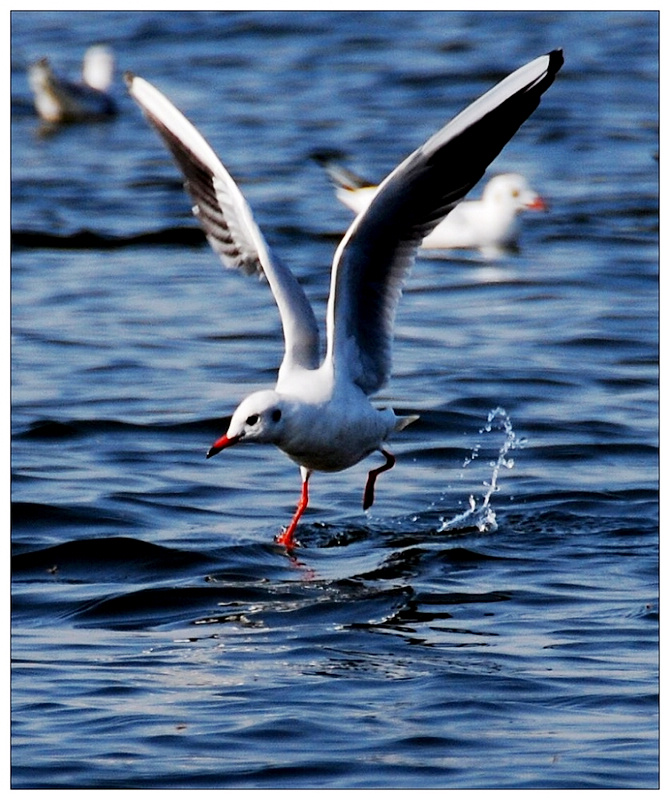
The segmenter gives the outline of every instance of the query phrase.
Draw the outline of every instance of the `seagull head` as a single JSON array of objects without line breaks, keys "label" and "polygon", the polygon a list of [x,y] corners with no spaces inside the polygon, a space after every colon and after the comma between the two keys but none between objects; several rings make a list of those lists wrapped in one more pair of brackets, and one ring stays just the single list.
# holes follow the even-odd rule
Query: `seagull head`
[{"label": "seagull head", "polygon": [[113,53],[109,48],[103,45],[94,45],[87,50],[84,56],[82,72],[82,76],[85,83],[92,88],[104,92],[109,88],[113,80],[115,61]]},{"label": "seagull head", "polygon": [[243,400],[234,413],[227,432],[213,443],[207,454],[208,459],[224,449],[244,441],[262,443],[277,444],[281,437],[284,426],[284,416],[281,398],[277,392],[268,390],[254,393]]},{"label": "seagull head", "polygon": [[521,175],[513,173],[508,173],[496,176],[490,180],[485,189],[483,198],[519,211],[524,209],[537,210],[546,210],[546,203],[529,185],[526,179]]}]

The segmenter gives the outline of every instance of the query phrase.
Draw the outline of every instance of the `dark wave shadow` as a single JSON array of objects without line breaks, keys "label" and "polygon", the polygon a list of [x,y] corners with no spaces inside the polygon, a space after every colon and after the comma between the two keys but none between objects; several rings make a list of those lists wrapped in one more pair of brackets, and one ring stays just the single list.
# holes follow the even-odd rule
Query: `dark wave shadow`
[{"label": "dark wave shadow", "polygon": [[143,246],[162,245],[160,246],[197,247],[206,244],[206,238],[200,228],[188,226],[164,228],[156,231],[150,231],[127,236],[115,236],[84,229],[68,234],[61,235],[48,232],[27,230],[11,232],[11,250],[39,249],[92,250],[113,250]]}]

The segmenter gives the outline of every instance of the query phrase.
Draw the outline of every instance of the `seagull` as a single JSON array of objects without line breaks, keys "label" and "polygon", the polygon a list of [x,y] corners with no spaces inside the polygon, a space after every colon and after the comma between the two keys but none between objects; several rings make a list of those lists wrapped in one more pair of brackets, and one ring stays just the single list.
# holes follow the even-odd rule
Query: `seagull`
[{"label": "seagull", "polygon": [[303,483],[300,499],[290,524],[275,539],[289,551],[296,546],[295,529],[309,502],[309,480],[314,471],[334,472],[349,468],[377,451],[385,462],[369,471],[363,498],[364,510],[373,505],[376,477],[395,466],[395,457],[386,445],[387,439],[414,421],[417,416],[397,416],[391,408],[374,408],[369,398],[385,385],[391,374],[391,353],[395,313],[403,286],[421,241],[481,178],[489,164],[538,105],[563,63],[562,50],[555,50],[521,67],[459,114],[391,172],[381,184],[368,208],[354,219],[335,252],[327,311],[325,357],[320,357],[319,330],[312,307],[293,273],[272,255],[239,188],[203,137],[163,94],[149,82],[128,72],[124,75],[129,92],[163,140],[183,174],[194,212],[224,266],[266,278],[280,312],[285,348],[275,388],[255,392],[242,401],[233,414],[228,429],[207,451],[208,458],[232,446],[250,443],[274,444],[298,465]]},{"label": "seagull", "polygon": [[[517,215],[525,210],[544,211],[547,207],[543,198],[530,187],[525,177],[516,173],[507,173],[493,176],[483,190],[481,199],[462,202],[428,234],[421,244],[421,249],[430,250],[459,249],[478,249],[485,258],[495,258],[515,246],[518,236]],[[365,210],[379,188],[342,166],[329,157],[316,154],[315,159],[324,167],[335,186],[337,198],[357,215]]]},{"label": "seagull", "polygon": [[29,66],[28,72],[29,84],[34,96],[35,107],[38,114],[45,122],[58,123],[84,121],[112,116],[117,113],[117,105],[107,91],[113,79],[114,57],[110,49],[102,45],[94,45],[87,50],[84,57],[82,69],[82,83],[73,83],[59,77],[53,71],[48,58],[44,57]]}]

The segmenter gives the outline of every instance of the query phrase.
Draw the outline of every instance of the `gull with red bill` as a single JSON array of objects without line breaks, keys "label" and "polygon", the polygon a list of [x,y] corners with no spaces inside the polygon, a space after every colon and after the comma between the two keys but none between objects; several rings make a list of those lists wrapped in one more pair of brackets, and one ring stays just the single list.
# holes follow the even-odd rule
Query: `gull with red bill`
[{"label": "gull with red bill", "polygon": [[[519,236],[519,215],[526,211],[545,211],[547,206],[543,198],[531,188],[524,176],[516,173],[506,173],[493,176],[485,186],[480,199],[463,201],[425,237],[421,244],[421,250],[478,249],[484,258],[495,258],[516,246]],[[327,156],[319,155],[314,157],[324,167],[335,187],[337,198],[357,215],[365,210],[378,190],[378,186],[372,184]]]},{"label": "gull with red bill", "polygon": [[561,50],[555,50],[518,69],[464,110],[394,169],[380,185],[368,207],[355,218],[336,250],[331,273],[331,286],[327,310],[325,357],[321,361],[318,325],[307,297],[292,272],[273,257],[240,190],[209,145],[191,123],[150,83],[127,72],[125,77],[129,90],[172,154],[185,179],[185,187],[194,202],[193,211],[224,266],[266,277],[279,310],[286,347],[275,388],[253,393],[241,402],[231,419],[227,432],[214,443],[207,455],[212,456],[226,448],[245,443],[273,443],[300,467],[302,496],[290,524],[276,539],[288,549],[295,547],[297,525],[308,504],[308,484],[313,471],[334,472],[349,468],[373,453],[382,453],[386,463],[369,471],[364,496],[364,508],[373,504],[376,478],[396,463],[386,444],[388,438],[415,420],[417,416],[397,416],[391,408],[376,409],[368,398],[382,388],[390,377],[394,318],[405,281],[422,240],[449,214],[482,177],[487,167],[536,108],[564,62]]}]

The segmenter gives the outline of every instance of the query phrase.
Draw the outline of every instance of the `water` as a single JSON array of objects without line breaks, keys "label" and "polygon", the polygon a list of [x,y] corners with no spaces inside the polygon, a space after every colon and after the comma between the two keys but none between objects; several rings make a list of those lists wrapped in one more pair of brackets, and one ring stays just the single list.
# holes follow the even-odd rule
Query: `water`
[{"label": "water", "polygon": [[[648,12],[110,13],[35,12],[12,15],[12,782],[14,787],[650,788],[658,783],[658,17]],[[519,252],[486,262],[475,253],[425,255],[418,262],[398,312],[393,378],[378,402],[421,417],[393,442],[398,464],[378,481],[375,507],[361,511],[362,486],[374,459],[336,476],[316,476],[293,558],[272,542],[299,499],[297,468],[273,448],[240,448],[206,462],[206,451],[243,394],[272,383],[282,350],[279,322],[266,287],[223,271],[197,233],[177,174],[159,141],[118,83],[119,117],[108,123],[44,129],[32,113],[25,72],[27,63],[47,53],[59,70],[75,74],[85,47],[103,38],[114,47],[120,65],[154,81],[195,121],[239,181],[271,245],[291,264],[323,319],[333,247],[350,219],[312,157],[319,150],[338,150],[350,166],[376,181],[462,107],[514,68],[556,46],[565,47],[566,65],[538,110],[496,161],[491,172],[520,171],[550,203],[550,213],[525,216]]]},{"label": "water", "polygon": [[[455,517],[443,521],[440,532],[448,530],[460,530],[475,527],[481,532],[497,530],[496,516],[491,503],[492,496],[499,488],[498,480],[501,468],[505,467],[511,469],[514,465],[514,459],[508,456],[509,452],[523,444],[517,437],[513,429],[512,423],[504,409],[498,407],[489,413],[487,423],[480,433],[490,433],[496,427],[505,432],[505,437],[496,459],[491,464],[492,470],[490,479],[484,483],[485,490],[479,504],[473,495],[470,496],[468,509]],[[480,455],[481,444],[477,443],[473,449],[472,453],[464,462],[464,468]]]}]

